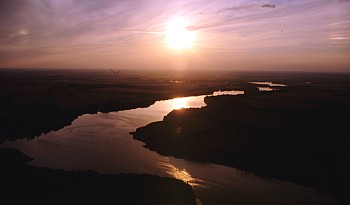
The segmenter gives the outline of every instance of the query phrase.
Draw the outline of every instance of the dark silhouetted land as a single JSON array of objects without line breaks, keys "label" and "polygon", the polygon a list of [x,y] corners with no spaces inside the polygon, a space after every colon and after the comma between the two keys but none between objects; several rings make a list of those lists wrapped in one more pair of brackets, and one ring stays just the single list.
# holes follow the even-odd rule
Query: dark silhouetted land
[{"label": "dark silhouetted land", "polygon": [[[322,73],[259,73],[211,72],[121,71],[116,74],[107,69],[103,70],[86,70],[0,69],[0,141],[35,137],[43,133],[59,129],[69,124],[80,115],[87,113],[108,112],[149,106],[157,100],[183,96],[207,94],[217,90],[244,90],[247,94],[239,96],[206,97],[208,107],[201,109],[193,109],[174,111],[164,118],[163,122],[153,123],[143,128],[138,129],[134,137],[145,142],[146,146],[164,155],[170,155],[191,160],[217,163],[235,167],[265,176],[294,182],[312,187],[324,193],[329,193],[347,202],[349,176],[349,129],[350,75]],[[146,175],[101,175],[92,171],[69,172],[27,166],[25,163],[29,158],[12,150],[1,149],[0,173],[2,189],[2,195],[16,203],[57,204],[140,204],[165,204],[179,204],[194,203],[193,193],[189,186],[177,180]],[[250,81],[269,81],[290,85],[273,92],[258,92],[256,86],[249,84]]]},{"label": "dark silhouetted land", "polygon": [[349,192],[350,142],[350,126],[350,80],[349,75],[340,76],[335,80],[325,74],[321,78],[308,76],[311,82],[305,82],[303,78],[290,75],[291,79],[277,82],[282,83],[286,82],[289,87],[281,87],[279,91],[267,92],[258,92],[253,85],[245,85],[246,95],[207,97],[204,101],[209,105],[201,109],[185,109],[173,111],[160,122],[155,122],[136,130],[134,138],[145,142],[147,147],[163,155],[169,155],[195,161],[208,162],[230,166],[245,170],[267,177],[289,181],[308,186],[325,193],[329,193],[344,201],[349,201],[348,196]]},{"label": "dark silhouetted land", "polygon": [[119,175],[101,175],[93,171],[74,171],[66,172],[63,170],[54,170],[46,168],[38,168],[27,166],[25,163],[31,158],[15,150],[4,148],[0,148],[0,161],[1,167],[0,171],[1,187],[1,200],[9,204],[55,204],[59,205],[66,204],[132,204],[166,205],[170,204],[177,205],[182,204],[195,205],[195,200],[191,186],[186,184],[182,181],[170,178],[162,178],[157,176],[149,175],[117,174]]},{"label": "dark silhouetted land", "polygon": [[21,138],[31,138],[50,131],[59,129],[69,124],[80,115],[88,113],[108,112],[149,106],[158,100],[167,99],[174,97],[205,94],[223,88],[232,89],[238,87],[235,85],[227,85],[226,82],[218,78],[213,78],[213,74],[193,72],[185,73],[158,71],[120,71],[117,75],[111,72],[110,69],[72,69],[0,69],[0,142],[7,140],[13,140]]}]

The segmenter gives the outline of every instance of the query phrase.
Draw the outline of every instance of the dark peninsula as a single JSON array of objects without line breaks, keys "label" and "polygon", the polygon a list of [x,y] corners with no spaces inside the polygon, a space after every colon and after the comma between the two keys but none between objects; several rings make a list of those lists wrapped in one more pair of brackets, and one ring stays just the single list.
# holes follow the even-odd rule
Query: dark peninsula
[{"label": "dark peninsula", "polygon": [[255,173],[261,176],[293,182],[311,187],[323,193],[328,193],[343,201],[348,201],[349,161],[350,140],[349,136],[350,108],[350,80],[349,76],[344,77],[337,81],[333,81],[325,75],[323,79],[312,82],[290,82],[288,86],[272,92],[259,92],[247,85],[246,94],[237,96],[228,96],[206,97],[207,106],[200,109],[183,109],[174,111],[169,114],[160,122],[155,122],[136,130],[134,138],[145,142],[147,147],[163,155],[169,155],[195,161],[216,163],[237,168]]},{"label": "dark peninsula", "polygon": [[1,167],[0,171],[1,187],[1,200],[9,204],[55,204],[59,205],[64,204],[95,204],[133,204],[166,205],[170,204],[177,205],[195,205],[195,200],[191,186],[179,180],[171,178],[164,178],[152,175],[121,174],[109,175],[102,175],[92,171],[68,171],[33,167],[26,165],[26,161],[32,159],[18,151],[6,148],[0,148],[0,161]]}]

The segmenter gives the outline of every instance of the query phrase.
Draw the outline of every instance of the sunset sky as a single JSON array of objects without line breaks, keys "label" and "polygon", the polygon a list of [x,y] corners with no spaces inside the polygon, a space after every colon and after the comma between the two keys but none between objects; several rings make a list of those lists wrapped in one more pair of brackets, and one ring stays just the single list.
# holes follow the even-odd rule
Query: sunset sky
[{"label": "sunset sky", "polygon": [[[103,68],[132,69],[171,69],[266,70],[288,71],[292,70],[321,71],[341,71],[350,72],[350,0],[297,0],[293,1],[281,0],[262,1],[234,0],[175,0],[169,1],[159,0],[11,0],[0,1],[0,68]],[[189,33],[191,37],[182,37],[177,41],[169,43],[169,38],[178,38],[178,27],[169,29],[174,23],[180,21],[185,36]]]}]

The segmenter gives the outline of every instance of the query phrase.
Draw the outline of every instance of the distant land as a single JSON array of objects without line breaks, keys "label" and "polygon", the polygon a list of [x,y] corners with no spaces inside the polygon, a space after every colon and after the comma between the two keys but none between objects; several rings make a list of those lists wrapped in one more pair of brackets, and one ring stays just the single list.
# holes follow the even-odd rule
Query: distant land
[{"label": "distant land", "polygon": [[[152,71],[121,71],[117,75],[109,69],[102,70],[100,69],[0,69],[0,112],[1,117],[0,142],[7,139],[14,140],[20,138],[31,138],[50,131],[59,129],[69,124],[80,115],[87,113],[108,112],[148,106],[152,104],[157,100],[166,99],[179,96],[184,96],[202,94],[215,91],[220,88],[233,88],[234,86],[227,86],[225,82],[209,78],[213,75],[207,73],[201,74],[194,72],[185,73]],[[173,83],[179,79],[184,79],[182,83]]]},{"label": "distant land", "polygon": [[[206,97],[205,102],[209,105],[201,109],[184,109],[172,112],[161,121],[136,130],[134,138],[145,142],[147,147],[163,155],[168,155],[200,162],[209,162],[235,167],[255,173],[265,177],[281,179],[314,188],[322,193],[329,194],[344,202],[348,202],[349,162],[349,134],[350,75],[338,73],[273,72],[191,71],[149,71],[96,69],[0,69],[0,141],[38,137],[43,133],[59,129],[69,124],[80,115],[88,113],[109,112],[148,106],[159,100],[177,97],[209,94],[218,90],[245,90],[245,95],[234,96]],[[1,177],[7,177],[9,186],[11,180],[17,180],[12,190],[19,190],[19,194],[27,192],[19,186],[31,178],[46,187],[45,180],[50,179],[58,183],[57,179],[77,182],[76,186],[83,188],[83,193],[90,193],[94,189],[89,187],[109,179],[117,181],[129,180],[133,181],[129,188],[134,189],[132,183],[139,185],[144,183],[145,187],[156,185],[159,189],[176,184],[188,203],[194,203],[193,192],[186,184],[149,175],[101,175],[95,172],[69,172],[31,167],[25,164],[29,157],[7,149],[1,149]],[[251,84],[252,81],[266,81],[289,85],[273,92],[259,92],[256,85]],[[30,189],[28,196],[34,194]],[[56,194],[68,194],[63,191]],[[81,187],[85,182],[87,187]]]},{"label": "distant land", "polygon": [[[217,90],[224,89],[229,90],[242,88],[247,81],[264,81],[303,82],[314,80],[327,79],[335,83],[340,79],[346,78],[350,75],[337,73],[278,72],[243,72],[221,71],[198,71],[122,70],[116,75],[109,69],[27,69],[0,69],[0,119],[2,126],[0,130],[0,142],[7,139],[12,140],[23,138],[31,138],[50,131],[59,129],[69,124],[80,115],[87,113],[108,112],[148,106],[152,104],[157,100],[168,99],[174,97],[207,94]],[[182,83],[174,83],[180,79]]]}]

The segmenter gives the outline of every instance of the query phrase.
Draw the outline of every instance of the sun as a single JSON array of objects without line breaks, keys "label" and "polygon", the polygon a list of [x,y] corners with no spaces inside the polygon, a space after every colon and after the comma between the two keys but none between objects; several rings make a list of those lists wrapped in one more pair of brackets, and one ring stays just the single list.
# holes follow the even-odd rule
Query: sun
[{"label": "sun", "polygon": [[192,48],[195,40],[196,36],[195,32],[193,31],[188,30],[188,22],[186,19],[182,18],[178,18],[169,22],[166,26],[166,33],[165,31],[166,42],[169,47],[180,50],[181,49],[187,49]]}]

